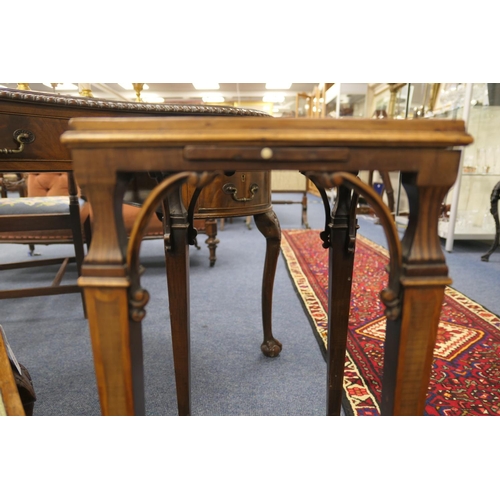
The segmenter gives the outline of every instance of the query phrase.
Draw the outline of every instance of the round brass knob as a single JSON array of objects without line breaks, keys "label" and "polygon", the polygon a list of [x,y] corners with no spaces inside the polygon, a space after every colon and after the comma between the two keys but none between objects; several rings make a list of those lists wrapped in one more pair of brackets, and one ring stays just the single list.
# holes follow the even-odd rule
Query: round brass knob
[{"label": "round brass knob", "polygon": [[261,150],[261,157],[266,160],[271,158],[273,156],[273,152],[271,148],[266,147]]}]

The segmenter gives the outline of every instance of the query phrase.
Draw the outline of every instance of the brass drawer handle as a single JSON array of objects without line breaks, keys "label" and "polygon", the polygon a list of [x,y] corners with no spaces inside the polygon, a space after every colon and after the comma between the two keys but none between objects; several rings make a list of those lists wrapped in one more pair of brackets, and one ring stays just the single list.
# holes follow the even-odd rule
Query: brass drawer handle
[{"label": "brass drawer handle", "polygon": [[25,145],[31,143],[35,140],[35,136],[32,132],[25,130],[17,129],[13,134],[14,138],[19,144],[18,149],[5,149],[7,148],[0,149],[0,153],[5,154],[12,154],[21,153],[24,149]]},{"label": "brass drawer handle", "polygon": [[253,200],[255,193],[259,190],[259,186],[255,183],[251,184],[250,189],[251,196],[247,198],[237,198],[237,188],[231,183],[226,183],[222,188],[223,192],[232,196],[233,200],[237,202],[245,202]]}]

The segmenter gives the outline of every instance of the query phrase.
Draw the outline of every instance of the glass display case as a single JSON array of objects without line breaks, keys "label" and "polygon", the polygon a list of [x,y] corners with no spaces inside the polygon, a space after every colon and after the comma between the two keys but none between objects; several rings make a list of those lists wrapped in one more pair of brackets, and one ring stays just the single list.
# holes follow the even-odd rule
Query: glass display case
[{"label": "glass display case", "polygon": [[[325,103],[320,115],[326,118],[339,118],[364,117],[398,119],[458,119],[465,120],[468,132],[474,137],[474,143],[464,148],[457,182],[444,199],[438,229],[439,237],[446,239],[446,250],[451,251],[455,240],[472,239],[490,241],[495,237],[495,222],[490,210],[490,197],[493,189],[500,180],[500,84],[490,83],[399,83],[353,84],[336,83],[325,86],[318,102]],[[398,226],[407,225],[408,202],[405,192],[401,185],[399,173],[392,172],[388,181],[396,202],[395,216]],[[314,95],[297,97],[297,116],[314,116],[311,112]],[[383,182],[379,173],[374,173],[373,182]],[[384,201],[389,201],[384,192]],[[360,172],[361,178],[365,172]]]},{"label": "glass display case", "polygon": [[370,90],[369,107],[367,116],[374,118],[382,118],[407,119],[407,107],[408,101],[412,99],[411,94],[416,86],[410,85],[410,94],[407,83],[390,83],[388,84],[377,84],[372,86]]},{"label": "glass display case", "polygon": [[329,118],[334,118],[355,117],[359,118],[366,117],[367,110],[366,109],[367,83],[337,83],[326,89],[325,97],[325,116]]},{"label": "glass display case", "polygon": [[451,250],[453,241],[469,239],[484,240],[493,240],[495,236],[495,223],[490,210],[490,196],[494,187],[500,180],[500,84],[475,83],[469,85],[470,104],[467,98],[467,84],[441,84],[437,93],[435,106],[431,113],[434,118],[464,119],[469,133],[473,136],[475,142],[463,149],[459,178],[445,199],[438,229],[440,237],[447,239],[447,250]]},{"label": "glass display case", "polygon": [[[500,180],[500,84],[482,83],[467,84],[463,83],[414,83],[405,85],[401,84],[378,84],[373,93],[370,112],[375,118],[378,113],[386,112],[389,118],[400,119],[460,119],[465,120],[468,131],[474,138],[474,143],[463,149],[460,169],[457,181],[444,199],[438,229],[439,237],[446,239],[446,250],[451,251],[455,240],[475,239],[489,241],[495,238],[495,223],[490,210],[490,198],[493,188]],[[399,225],[405,225],[405,192],[401,190],[396,210],[396,220]]]}]

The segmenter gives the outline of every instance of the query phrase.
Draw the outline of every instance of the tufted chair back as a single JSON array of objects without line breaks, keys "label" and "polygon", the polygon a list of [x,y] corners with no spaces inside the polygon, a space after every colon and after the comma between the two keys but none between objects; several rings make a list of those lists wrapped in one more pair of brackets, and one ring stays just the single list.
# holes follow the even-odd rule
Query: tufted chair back
[{"label": "tufted chair back", "polygon": [[30,255],[34,256],[35,245],[47,245],[55,243],[72,243],[76,256],[39,259],[28,261],[24,260],[0,264],[0,270],[6,270],[59,264],[59,269],[52,283],[48,286],[17,288],[0,291],[0,299],[72,293],[80,293],[84,302],[82,291],[77,284],[61,284],[69,262],[76,262],[77,270],[79,277],[84,256],[84,233],[90,236],[90,227],[88,215],[82,210],[84,203],[77,195],[77,188],[72,174],[62,173],[29,174],[27,181],[27,196],[0,198],[0,224],[3,230],[0,234],[0,243],[21,243],[30,245]]},{"label": "tufted chair back", "polygon": [[[29,174],[27,181],[27,196],[32,197],[55,196],[68,196],[68,178],[67,173],[62,173],[46,172],[48,173]],[[61,243],[68,243],[72,241],[71,231],[58,229],[50,231],[40,231],[18,232],[0,233],[0,241],[14,243],[30,243],[34,244]],[[162,222],[154,215],[148,225],[145,238],[163,238],[163,231]],[[130,232],[140,207],[123,204],[123,215],[127,231]],[[80,207],[80,217],[82,225],[89,215],[90,209],[87,203],[82,203]]]},{"label": "tufted chair back", "polygon": [[37,174],[29,174],[27,182],[27,197],[52,196],[61,196],[68,195],[68,180],[67,173],[41,173]]},{"label": "tufted chair back", "polygon": [[[30,174],[27,177],[27,197],[47,197],[68,196],[69,192],[67,173],[60,173],[46,172],[48,173]],[[0,232],[0,243],[26,243],[31,245],[40,244],[65,243],[72,243],[73,239],[71,229],[46,229],[44,230],[10,231]],[[80,203],[80,219],[83,228],[88,215],[88,210],[82,200]]]}]

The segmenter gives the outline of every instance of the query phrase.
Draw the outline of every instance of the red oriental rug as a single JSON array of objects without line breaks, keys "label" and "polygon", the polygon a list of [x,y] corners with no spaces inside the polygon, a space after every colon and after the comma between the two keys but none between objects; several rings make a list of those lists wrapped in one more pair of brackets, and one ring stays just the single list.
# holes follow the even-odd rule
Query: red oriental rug
[{"label": "red oriental rug", "polygon": [[[500,318],[452,288],[447,286],[442,310],[425,412],[426,415],[500,415]],[[344,381],[344,411],[349,415],[380,415],[385,327],[384,307],[379,298],[379,293],[387,283],[387,273],[384,266],[388,263],[388,254],[386,250],[358,234],[356,248]],[[309,317],[323,353],[326,353],[327,331],[328,268],[327,263],[328,251],[321,246],[318,230],[284,230],[281,249],[294,284]]]}]

